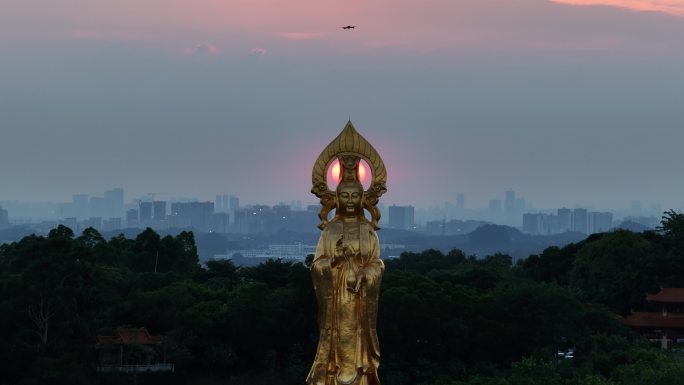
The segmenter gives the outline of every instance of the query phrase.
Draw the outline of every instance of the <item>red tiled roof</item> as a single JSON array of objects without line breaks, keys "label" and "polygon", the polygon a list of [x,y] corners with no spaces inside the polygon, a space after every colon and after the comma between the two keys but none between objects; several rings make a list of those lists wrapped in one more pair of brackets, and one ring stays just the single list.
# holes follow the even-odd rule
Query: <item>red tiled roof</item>
[{"label": "red tiled roof", "polygon": [[114,336],[107,336],[97,335],[98,343],[108,344],[112,343],[117,344],[129,345],[133,344],[150,345],[160,344],[162,337],[160,336],[151,336],[145,327],[140,328],[117,328],[115,331]]},{"label": "red tiled roof", "polygon": [[684,288],[661,288],[660,292],[650,295],[646,296],[647,301],[651,302],[666,303],[684,303]]},{"label": "red tiled roof", "polygon": [[668,314],[667,316],[663,316],[661,312],[634,312],[623,319],[623,323],[628,326],[636,327],[667,328],[684,328],[684,314]]}]

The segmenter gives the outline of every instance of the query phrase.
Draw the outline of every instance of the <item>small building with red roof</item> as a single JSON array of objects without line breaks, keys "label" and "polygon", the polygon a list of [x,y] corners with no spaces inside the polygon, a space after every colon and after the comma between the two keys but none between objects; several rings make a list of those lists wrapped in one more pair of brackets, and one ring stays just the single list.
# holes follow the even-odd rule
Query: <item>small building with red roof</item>
[{"label": "small building with red roof", "polygon": [[684,344],[684,288],[661,288],[660,292],[646,295],[646,300],[660,311],[642,312],[634,312],[623,319],[623,323],[638,331],[645,336],[652,342],[660,342],[661,348],[666,349],[675,344]]},{"label": "small building with red roof", "polygon": [[159,348],[163,340],[161,336],[152,336],[145,327],[136,328],[132,327],[120,327],[115,329],[113,335],[98,335],[96,347],[98,354],[98,372],[125,372],[132,373],[155,372],[174,372],[174,364],[166,363],[165,354]]}]

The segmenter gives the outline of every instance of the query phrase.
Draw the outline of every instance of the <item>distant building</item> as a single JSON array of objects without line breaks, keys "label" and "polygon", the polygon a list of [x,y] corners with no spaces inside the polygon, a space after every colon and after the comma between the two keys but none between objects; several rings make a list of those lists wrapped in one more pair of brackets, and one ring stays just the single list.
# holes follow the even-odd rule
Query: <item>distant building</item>
[{"label": "distant building", "polygon": [[174,372],[174,365],[166,362],[161,345],[163,337],[150,335],[146,328],[120,327],[114,330],[114,334],[110,336],[98,335],[96,348],[98,360],[97,373],[141,373]]},{"label": "distant building", "polygon": [[507,216],[512,217],[515,213],[515,207],[516,195],[514,191],[513,190],[509,190],[505,192],[505,212]]},{"label": "distant building", "polygon": [[171,222],[171,226],[176,228],[193,227],[200,231],[210,231],[211,229],[212,217],[214,213],[214,202],[177,202],[171,204],[171,213],[169,219]]},{"label": "distant building", "polygon": [[166,213],[167,203],[166,201],[155,201],[152,203],[153,207],[153,218],[155,222],[165,221],[167,215]]},{"label": "distant building", "polygon": [[71,229],[74,233],[78,233],[80,229],[79,230],[78,222],[76,217],[69,217],[61,220],[60,223],[65,226]]},{"label": "distant building", "polygon": [[588,222],[587,209],[578,208],[573,210],[572,231],[580,233],[587,234],[588,232]]},{"label": "distant building", "polygon": [[6,225],[10,224],[9,223],[8,211],[3,209],[2,210],[2,206],[0,206],[0,226]]},{"label": "distant building", "polygon": [[130,226],[138,223],[138,210],[132,209],[130,209],[126,211],[126,222],[127,226]]},{"label": "distant building", "polygon": [[88,206],[89,198],[87,194],[76,194],[72,196],[72,205],[73,211],[72,215],[79,219],[85,219],[88,215]]},{"label": "distant building", "polygon": [[587,213],[587,209],[576,209],[572,210],[565,208],[557,209],[557,215],[537,213],[527,213],[523,215],[523,232],[530,234],[557,234],[571,231],[586,234],[609,231],[612,227],[613,214],[609,212],[593,212]]},{"label": "distant building", "polygon": [[102,218],[100,217],[90,217],[86,222],[86,228],[91,227],[98,231],[102,231]]},{"label": "distant building", "polygon": [[608,212],[590,212],[588,215],[588,233],[590,234],[602,232],[606,232],[612,229],[613,217],[612,213]]},{"label": "distant building", "polygon": [[215,202],[215,211],[217,212],[221,212],[224,210],[223,197],[222,195],[216,195]]},{"label": "distant building", "polygon": [[230,195],[229,202],[229,211],[231,215],[235,220],[235,215],[236,211],[240,208],[239,204],[239,200],[237,196],[233,195]]},{"label": "distant building", "polygon": [[97,216],[102,216],[105,212],[105,202],[103,197],[90,197],[89,202],[88,211],[88,215],[92,217]]},{"label": "distant building", "polygon": [[217,196],[216,194],[215,205],[215,212],[218,213],[228,213],[231,211],[230,208],[229,196],[227,195],[218,194]]},{"label": "distant building", "polygon": [[544,231],[544,214],[538,213],[527,213],[523,215],[523,232],[530,234],[542,234]]},{"label": "distant building", "polygon": [[567,232],[572,230],[573,217],[572,210],[564,207],[557,210],[558,220],[559,232]]},{"label": "distant building", "polygon": [[151,202],[140,202],[139,207],[139,221],[142,223],[148,223],[152,220],[153,210],[153,203]]},{"label": "distant building", "polygon": [[456,198],[456,209],[459,210],[464,210],[465,208],[465,199],[464,195],[465,194],[459,193]]},{"label": "distant building", "polygon": [[123,228],[122,227],[122,221],[121,217],[117,217],[113,218],[110,218],[106,220],[103,221],[102,226],[102,231],[112,231]]},{"label": "distant building", "polygon": [[211,227],[210,231],[220,233],[229,233],[229,214],[224,212],[219,212],[221,213],[216,213],[212,214]]},{"label": "distant building", "polygon": [[114,189],[105,191],[103,199],[103,206],[101,215],[108,217],[119,217],[123,214],[124,200],[124,190],[121,188],[114,188]]},{"label": "distant building", "polygon": [[415,210],[413,206],[404,206],[390,205],[389,208],[389,227],[399,229],[409,230],[414,228],[414,220]]},{"label": "distant building", "polygon": [[227,213],[231,212],[230,211],[230,197],[227,195],[223,195],[222,198],[222,207],[221,211]]}]

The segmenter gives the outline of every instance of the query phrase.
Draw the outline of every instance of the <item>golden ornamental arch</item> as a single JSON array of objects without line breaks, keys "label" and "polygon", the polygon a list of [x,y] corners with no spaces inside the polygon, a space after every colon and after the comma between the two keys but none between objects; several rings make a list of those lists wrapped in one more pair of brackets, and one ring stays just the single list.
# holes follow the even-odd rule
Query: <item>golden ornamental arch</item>
[{"label": "golden ornamental arch", "polygon": [[322,207],[319,213],[320,223],[318,227],[323,230],[328,222],[327,215],[336,205],[336,193],[328,188],[327,177],[327,171],[333,161],[348,156],[359,157],[367,162],[371,170],[372,180],[369,189],[364,192],[364,208],[371,214],[371,225],[377,230],[381,214],[377,206],[379,199],[387,190],[386,186],[387,174],[383,160],[371,144],[356,131],[351,121],[348,121],[341,133],[321,152],[314,165],[312,173],[312,187],[311,192],[319,198]]}]

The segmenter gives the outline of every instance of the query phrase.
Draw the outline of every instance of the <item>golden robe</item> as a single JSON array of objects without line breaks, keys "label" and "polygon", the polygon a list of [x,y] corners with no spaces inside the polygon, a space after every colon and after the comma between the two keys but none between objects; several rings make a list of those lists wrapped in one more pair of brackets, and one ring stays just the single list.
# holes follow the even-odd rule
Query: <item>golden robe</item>
[{"label": "golden robe", "polygon": [[[318,304],[318,320],[320,332],[320,338],[314,363],[307,378],[307,385],[380,385],[377,373],[380,355],[376,327],[380,283],[384,269],[384,265],[380,258],[379,242],[376,233],[368,222],[361,218],[335,218],[327,225],[320,237],[311,270],[312,277]],[[335,266],[330,266],[336,250],[343,242],[353,252],[342,258],[336,257]],[[361,284],[357,279],[362,272],[366,277]]]}]

